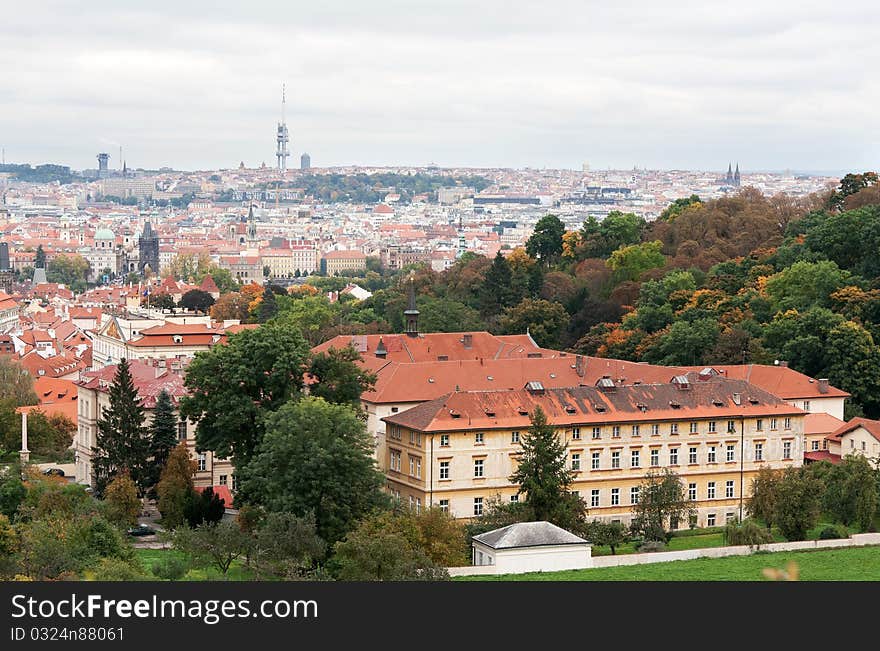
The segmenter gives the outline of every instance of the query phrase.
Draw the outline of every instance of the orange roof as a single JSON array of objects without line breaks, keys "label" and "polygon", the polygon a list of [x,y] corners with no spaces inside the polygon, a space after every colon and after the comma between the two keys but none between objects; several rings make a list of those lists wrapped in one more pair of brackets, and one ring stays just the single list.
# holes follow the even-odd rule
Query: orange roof
[{"label": "orange roof", "polygon": [[[762,388],[767,391],[784,399],[822,398],[837,397],[847,397],[851,394],[829,385],[826,392],[820,391],[819,381],[795,370],[786,366],[749,364],[747,365],[737,365],[715,366],[716,370],[724,372],[728,377],[736,379],[743,379]],[[699,367],[689,367],[689,370],[699,370]]]},{"label": "orange roof", "polygon": [[839,464],[841,459],[840,455],[834,454],[824,450],[818,450],[816,451],[809,451],[804,453],[804,460],[812,462],[821,461],[828,461],[833,464]]},{"label": "orange roof", "polygon": [[827,438],[834,440],[841,440],[843,436],[851,432],[860,427],[864,429],[876,439],[880,442],[880,420],[873,420],[859,417],[855,417],[830,434]]},{"label": "orange roof", "polygon": [[34,383],[34,390],[39,400],[39,405],[21,407],[16,411],[29,413],[36,410],[42,411],[45,415],[50,416],[57,414],[63,415],[73,422],[77,422],[77,399],[78,393],[76,385],[73,381],[46,377],[40,377]]},{"label": "orange roof", "polygon": [[[519,427],[528,428],[530,424],[529,414],[539,405],[547,415],[548,421],[556,425],[605,424],[616,422],[641,422],[716,418],[722,420],[742,417],[796,415],[806,413],[743,381],[717,378],[710,381],[692,383],[689,390],[681,390],[671,383],[623,386],[607,392],[592,386],[580,386],[532,391],[526,389],[486,391],[454,392],[424,403],[403,412],[383,418],[384,421],[428,433],[461,430]],[[739,406],[734,401],[735,392],[741,395]],[[724,439],[725,431],[721,428],[716,436]]]},{"label": "orange roof", "polygon": [[805,418],[804,423],[804,432],[806,435],[829,434],[837,430],[840,426],[844,424],[844,421],[824,412],[818,413],[808,413]]}]

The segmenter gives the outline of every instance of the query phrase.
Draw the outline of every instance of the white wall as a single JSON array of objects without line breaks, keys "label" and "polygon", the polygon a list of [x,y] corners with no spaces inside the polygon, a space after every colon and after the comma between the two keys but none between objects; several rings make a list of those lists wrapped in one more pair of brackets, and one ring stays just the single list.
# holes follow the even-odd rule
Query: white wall
[{"label": "white wall", "polygon": [[494,550],[475,541],[473,545],[475,552],[480,552],[494,559],[495,574],[511,574],[540,571],[554,571],[570,569],[582,569],[591,567],[591,548],[588,543],[563,545],[553,545],[534,547]]}]

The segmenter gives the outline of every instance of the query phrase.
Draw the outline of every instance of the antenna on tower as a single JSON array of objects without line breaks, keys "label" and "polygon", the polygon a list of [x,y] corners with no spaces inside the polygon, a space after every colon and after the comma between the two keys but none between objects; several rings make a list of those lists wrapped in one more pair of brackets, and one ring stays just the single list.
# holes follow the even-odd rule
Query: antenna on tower
[{"label": "antenna on tower", "polygon": [[281,121],[278,125],[276,136],[276,157],[278,170],[282,172],[286,170],[286,162],[289,155],[288,145],[289,141],[289,135],[286,123],[286,116],[285,112],[286,106],[286,84],[282,84]]}]

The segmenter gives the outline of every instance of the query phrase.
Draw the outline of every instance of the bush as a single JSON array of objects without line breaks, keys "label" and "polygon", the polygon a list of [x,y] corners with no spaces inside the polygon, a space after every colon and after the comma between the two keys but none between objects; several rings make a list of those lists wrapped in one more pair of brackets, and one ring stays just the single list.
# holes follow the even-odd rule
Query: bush
[{"label": "bush", "polygon": [[847,538],[849,537],[848,532],[843,531],[840,526],[826,526],[819,534],[818,539],[823,540]]},{"label": "bush", "polygon": [[118,558],[102,558],[98,563],[85,573],[87,578],[96,581],[144,581],[149,580],[142,567],[135,557],[126,561]]},{"label": "bush", "polygon": [[158,578],[164,580],[173,581],[180,580],[189,570],[189,563],[179,556],[168,554],[164,561],[156,561],[152,566],[152,572]]},{"label": "bush", "polygon": [[747,519],[740,523],[735,520],[727,524],[724,531],[726,543],[729,545],[746,545],[753,547],[773,542],[773,538],[771,533],[752,519]]},{"label": "bush", "polygon": [[639,545],[638,550],[641,553],[659,552],[666,550],[666,545],[663,541],[653,540],[648,540]]}]

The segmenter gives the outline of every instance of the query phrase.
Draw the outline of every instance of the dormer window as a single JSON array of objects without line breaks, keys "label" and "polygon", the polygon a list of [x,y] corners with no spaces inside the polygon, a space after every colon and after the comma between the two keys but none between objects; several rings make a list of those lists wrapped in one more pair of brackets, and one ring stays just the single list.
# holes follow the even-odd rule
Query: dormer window
[{"label": "dormer window", "polygon": [[173,341],[175,344],[179,344],[183,342],[183,337],[180,335],[173,335]]}]

